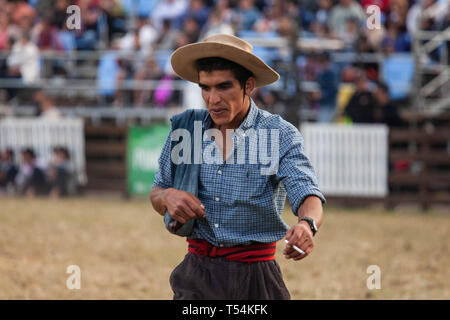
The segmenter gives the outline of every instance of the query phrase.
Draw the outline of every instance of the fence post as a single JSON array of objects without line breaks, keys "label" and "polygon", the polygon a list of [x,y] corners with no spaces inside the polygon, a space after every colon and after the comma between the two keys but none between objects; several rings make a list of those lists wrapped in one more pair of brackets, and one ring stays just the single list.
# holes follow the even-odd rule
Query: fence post
[{"label": "fence post", "polygon": [[[429,167],[429,162],[428,164],[429,158],[424,156],[422,163],[421,174],[420,172],[421,178],[419,184],[419,190],[421,207],[423,211],[429,210],[429,191],[428,189],[429,185],[428,181],[429,177],[428,175]],[[424,135],[422,139],[422,155],[429,155],[431,150],[430,145],[430,137],[429,133],[425,129]]]}]

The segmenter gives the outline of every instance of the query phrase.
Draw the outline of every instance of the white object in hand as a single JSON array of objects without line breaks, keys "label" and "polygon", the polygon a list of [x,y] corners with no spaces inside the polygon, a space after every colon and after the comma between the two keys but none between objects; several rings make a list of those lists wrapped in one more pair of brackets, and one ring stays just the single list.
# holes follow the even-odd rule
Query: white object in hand
[{"label": "white object in hand", "polygon": [[[298,252],[303,255],[304,254],[306,253],[295,245],[293,245],[293,248]],[[285,243],[288,244],[288,240],[285,239]]]}]

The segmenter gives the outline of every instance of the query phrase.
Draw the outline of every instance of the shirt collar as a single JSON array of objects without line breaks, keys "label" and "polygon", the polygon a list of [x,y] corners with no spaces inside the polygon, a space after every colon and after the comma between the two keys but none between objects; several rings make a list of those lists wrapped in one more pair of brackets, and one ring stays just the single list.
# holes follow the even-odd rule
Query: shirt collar
[{"label": "shirt collar", "polygon": [[246,117],[239,127],[237,128],[244,130],[244,131],[250,128],[254,127],[254,126],[256,122],[256,118],[258,113],[258,109],[256,105],[252,99],[250,97],[250,109]]}]

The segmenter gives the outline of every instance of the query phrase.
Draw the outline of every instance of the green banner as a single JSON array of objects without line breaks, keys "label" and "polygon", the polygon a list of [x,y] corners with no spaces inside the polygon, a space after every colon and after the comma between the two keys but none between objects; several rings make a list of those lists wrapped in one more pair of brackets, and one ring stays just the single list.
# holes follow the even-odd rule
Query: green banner
[{"label": "green banner", "polygon": [[158,169],[158,159],[165,141],[170,131],[170,126],[166,125],[154,125],[146,127],[133,126],[128,129],[127,138],[127,188],[129,193],[133,195],[148,195],[150,191],[156,173]]}]

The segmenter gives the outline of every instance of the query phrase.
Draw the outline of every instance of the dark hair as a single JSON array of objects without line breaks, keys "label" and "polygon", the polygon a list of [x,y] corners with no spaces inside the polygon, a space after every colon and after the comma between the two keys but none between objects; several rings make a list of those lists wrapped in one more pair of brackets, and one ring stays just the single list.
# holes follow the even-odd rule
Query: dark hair
[{"label": "dark hair", "polygon": [[9,158],[10,159],[13,161],[14,161],[14,150],[10,148],[8,148],[4,151],[5,153]]},{"label": "dark hair", "polygon": [[196,67],[198,72],[203,71],[207,72],[211,72],[217,70],[230,70],[238,81],[240,85],[244,90],[244,96],[245,94],[245,84],[250,77],[254,76],[252,72],[240,65],[232,61],[223,58],[217,57],[207,57],[209,58],[204,58],[196,60]]},{"label": "dark hair", "polygon": [[36,158],[36,155],[33,149],[28,147],[29,148],[26,148],[22,149],[22,154],[27,154],[34,159]]},{"label": "dark hair", "polygon": [[389,88],[386,83],[379,81],[380,82],[376,82],[378,83],[376,84],[379,89],[386,93],[389,93]]},{"label": "dark hair", "polygon": [[66,160],[69,160],[70,158],[70,154],[69,150],[65,147],[61,147],[60,150]]}]

